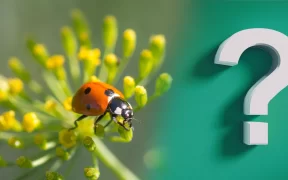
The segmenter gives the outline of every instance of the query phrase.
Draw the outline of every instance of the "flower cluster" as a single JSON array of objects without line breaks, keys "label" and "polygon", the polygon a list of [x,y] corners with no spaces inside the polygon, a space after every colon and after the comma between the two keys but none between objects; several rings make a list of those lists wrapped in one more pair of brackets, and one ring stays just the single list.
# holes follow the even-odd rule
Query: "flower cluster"
[{"label": "flower cluster", "polygon": [[[41,70],[41,76],[44,82],[37,82],[19,59],[15,56],[9,59],[8,64],[15,77],[11,78],[0,75],[0,105],[5,109],[0,116],[0,141],[6,141],[10,147],[19,149],[35,147],[39,147],[39,155],[33,158],[22,156],[10,161],[0,156],[0,167],[10,167],[17,166],[21,168],[31,168],[36,169],[48,162],[53,162],[52,166],[46,171],[46,180],[60,180],[65,178],[57,172],[62,163],[72,160],[80,146],[84,146],[91,155],[93,163],[82,171],[87,179],[97,179],[101,176],[97,161],[101,161],[111,169],[119,179],[140,179],[127,169],[104,144],[101,139],[106,138],[114,142],[130,142],[133,137],[133,130],[128,131],[114,122],[106,128],[100,122],[96,127],[96,135],[93,130],[94,122],[93,116],[78,123],[78,128],[72,131],[68,130],[79,115],[72,111],[71,104],[73,94],[83,83],[99,81],[114,85],[124,76],[122,80],[122,87],[119,87],[127,100],[134,98],[135,102],[133,106],[135,112],[139,111],[154,99],[162,95],[170,89],[172,82],[171,76],[167,73],[158,73],[164,61],[165,49],[165,36],[160,34],[151,36],[148,47],[140,53],[138,64],[138,76],[134,79],[125,68],[134,55],[137,37],[136,32],[132,29],[125,30],[119,39],[117,21],[114,16],[106,16],[103,21],[103,42],[105,47],[103,52],[98,48],[94,48],[90,39],[91,33],[87,22],[83,14],[78,10],[73,10],[71,27],[66,26],[61,29],[61,38],[65,54],[50,54],[45,45],[37,42],[31,38],[27,39],[27,46],[34,61]],[[145,87],[152,78],[156,78],[154,92],[150,94]],[[118,39],[122,40],[122,55],[113,54]],[[109,115],[103,121],[109,122]],[[119,117],[118,121],[123,120]]]}]

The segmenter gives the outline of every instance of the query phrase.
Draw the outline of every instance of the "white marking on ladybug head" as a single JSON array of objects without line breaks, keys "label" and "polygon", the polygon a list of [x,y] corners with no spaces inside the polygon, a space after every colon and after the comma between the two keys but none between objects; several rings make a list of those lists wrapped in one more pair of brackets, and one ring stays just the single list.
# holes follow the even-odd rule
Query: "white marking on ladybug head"
[{"label": "white marking on ladybug head", "polygon": [[111,100],[115,97],[120,97],[120,95],[116,93],[115,92],[112,96],[108,96],[108,102],[109,104]]},{"label": "white marking on ladybug head", "polygon": [[128,102],[127,102],[130,108],[131,110],[132,108],[132,107],[130,103]]},{"label": "white marking on ladybug head", "polygon": [[122,109],[118,107],[117,107],[115,111],[114,112],[115,114],[120,115],[122,114]]}]

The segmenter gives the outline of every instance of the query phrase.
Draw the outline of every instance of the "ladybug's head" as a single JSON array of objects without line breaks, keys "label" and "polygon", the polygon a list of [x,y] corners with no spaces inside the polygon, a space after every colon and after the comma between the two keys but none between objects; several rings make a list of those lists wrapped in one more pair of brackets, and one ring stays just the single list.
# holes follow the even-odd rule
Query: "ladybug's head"
[{"label": "ladybug's head", "polygon": [[114,114],[112,115],[117,115],[122,117],[123,118],[125,123],[128,123],[131,128],[132,126],[132,120],[134,115],[133,113],[133,109],[131,105],[126,101],[119,97],[116,97],[112,99],[109,105],[110,113]]}]

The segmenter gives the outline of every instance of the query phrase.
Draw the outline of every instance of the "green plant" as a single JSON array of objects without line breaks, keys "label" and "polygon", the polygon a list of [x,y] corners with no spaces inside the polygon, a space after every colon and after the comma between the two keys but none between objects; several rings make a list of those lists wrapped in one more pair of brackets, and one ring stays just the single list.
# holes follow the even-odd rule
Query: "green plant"
[{"label": "green plant", "polygon": [[[59,54],[51,55],[43,44],[36,43],[31,37],[27,41],[27,46],[35,61],[42,70],[42,75],[45,86],[41,86],[26,69],[18,58],[12,57],[8,62],[10,68],[14,74],[15,78],[0,77],[0,105],[7,110],[0,115],[0,140],[5,141],[13,148],[21,149],[36,146],[41,150],[35,159],[24,156],[18,157],[15,162],[9,162],[0,156],[0,167],[7,167],[16,166],[31,169],[17,179],[22,179],[48,162],[53,162],[52,166],[46,171],[46,180],[65,179],[62,175],[56,172],[62,164],[68,161],[72,161],[80,147],[84,145],[90,154],[94,164],[84,169],[84,174],[87,179],[98,179],[100,175],[98,164],[98,159],[112,170],[119,179],[135,180],[140,179],[121,163],[117,158],[104,144],[101,139],[106,138],[114,142],[129,143],[133,137],[133,130],[127,131],[115,123],[104,130],[103,125],[99,124],[95,135],[93,131],[93,117],[79,123],[79,127],[73,131],[68,131],[68,128],[73,127],[73,122],[79,115],[71,111],[71,102],[73,94],[83,83],[90,81],[100,81],[115,85],[119,80],[133,54],[136,47],[136,34],[134,30],[130,29],[125,30],[121,38],[122,42],[122,53],[121,58],[113,53],[118,37],[117,20],[112,16],[106,16],[103,22],[103,40],[105,49],[102,55],[100,49],[94,48],[90,39],[91,33],[84,16],[78,9],[72,12],[72,28],[66,26],[61,29],[62,42],[65,52],[65,56]],[[127,100],[134,97],[136,103],[133,107],[136,113],[153,100],[168,91],[172,82],[171,76],[166,73],[160,74],[155,83],[155,90],[150,97],[145,87],[149,80],[157,75],[164,60],[166,38],[162,35],[152,35],[149,43],[149,47],[141,52],[139,60],[139,71],[137,79],[127,75],[123,78],[122,89]],[[103,122],[108,121],[110,117],[106,116]],[[118,131],[118,136],[111,135]],[[23,121],[18,121],[20,116]],[[64,66],[66,62],[68,69]],[[32,92],[33,96],[28,94]]]}]

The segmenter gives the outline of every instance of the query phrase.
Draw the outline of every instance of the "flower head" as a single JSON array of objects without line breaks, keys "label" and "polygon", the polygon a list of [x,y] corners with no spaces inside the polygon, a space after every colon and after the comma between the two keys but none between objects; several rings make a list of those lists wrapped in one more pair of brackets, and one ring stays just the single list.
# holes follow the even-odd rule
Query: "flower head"
[{"label": "flower head", "polygon": [[[138,179],[129,169],[125,167],[105,145],[102,139],[120,143],[130,143],[133,139],[134,128],[131,123],[119,116],[113,122],[108,112],[100,122],[94,123],[96,118],[72,112],[72,104],[73,96],[82,84],[88,82],[103,82],[115,87],[123,73],[122,86],[116,89],[122,89],[126,100],[130,102],[133,97],[136,104],[130,103],[135,113],[145,107],[154,99],[167,92],[171,88],[172,78],[168,73],[158,74],[162,63],[163,63],[166,43],[165,36],[160,34],[151,36],[150,45],[138,55],[138,73],[136,77],[132,76],[126,67],[135,52],[137,40],[136,33],[133,29],[129,28],[122,33],[122,54],[116,54],[115,49],[118,38],[118,23],[116,17],[112,15],[106,16],[103,21],[102,34],[104,49],[94,47],[90,39],[91,35],[90,29],[84,14],[76,9],[72,13],[72,25],[61,28],[61,41],[65,54],[50,54],[49,49],[42,42],[37,42],[31,38],[27,39],[27,45],[36,68],[42,69],[37,76],[44,82],[37,82],[17,57],[11,57],[8,61],[8,65],[15,77],[0,76],[0,105],[9,110],[0,113],[0,137],[12,148],[32,148],[36,146],[41,153],[31,157],[23,155],[16,157],[13,163],[0,156],[0,167],[15,166],[22,168],[38,168],[49,161],[53,163],[46,175],[46,180],[60,180],[65,178],[56,171],[64,161],[70,161],[77,153],[79,146],[84,146],[91,155],[93,162],[84,169],[84,177],[91,180],[98,179],[100,175],[100,170],[98,166],[98,161],[102,161],[106,165],[121,179]],[[146,86],[156,74],[157,76],[154,94],[147,91]],[[29,96],[26,90],[33,91],[34,96]],[[83,121],[80,117],[86,117]],[[45,82],[45,86],[40,85]]]}]

